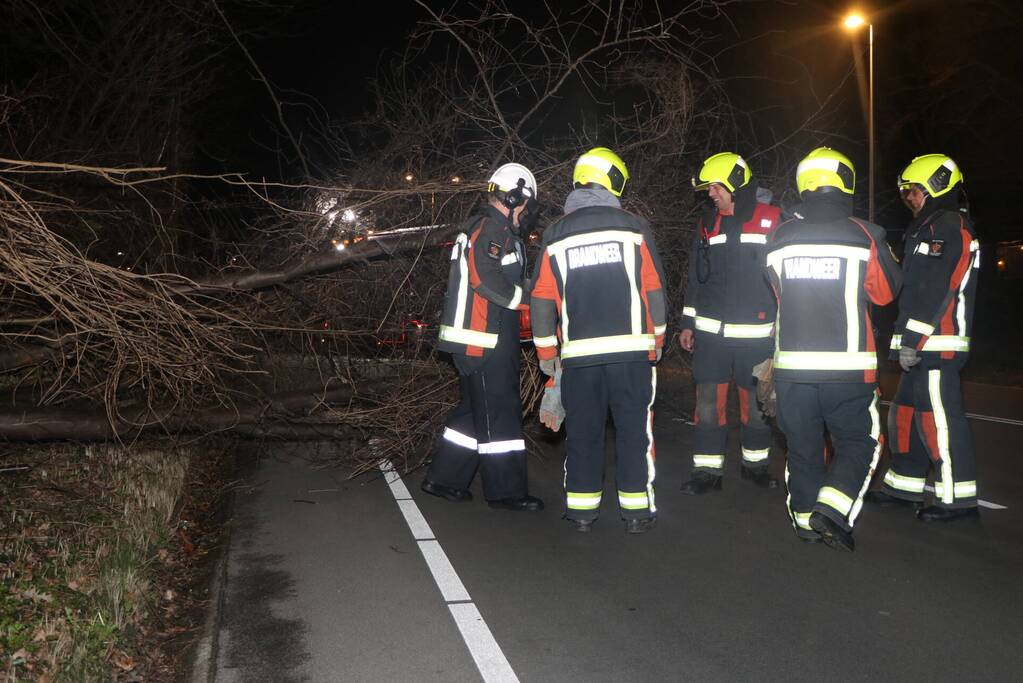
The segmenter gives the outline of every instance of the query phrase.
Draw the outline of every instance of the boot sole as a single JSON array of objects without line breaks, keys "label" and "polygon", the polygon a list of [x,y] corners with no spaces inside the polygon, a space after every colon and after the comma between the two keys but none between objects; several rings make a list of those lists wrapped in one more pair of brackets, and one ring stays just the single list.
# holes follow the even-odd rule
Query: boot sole
[{"label": "boot sole", "polygon": [[847,552],[854,552],[854,546],[848,545],[845,539],[841,538],[833,533],[833,530],[826,520],[825,522],[822,515],[820,518],[815,516],[810,518],[810,525],[812,529],[820,534],[823,541],[829,548]]}]

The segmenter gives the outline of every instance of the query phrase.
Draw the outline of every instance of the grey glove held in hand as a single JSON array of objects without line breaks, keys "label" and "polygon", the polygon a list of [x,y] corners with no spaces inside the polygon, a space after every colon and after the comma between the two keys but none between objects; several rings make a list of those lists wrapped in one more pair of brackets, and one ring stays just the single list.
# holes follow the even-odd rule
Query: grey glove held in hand
[{"label": "grey glove held in hand", "polygon": [[899,351],[899,363],[902,369],[907,372],[914,366],[918,364],[921,360],[917,351],[915,348],[903,346]]},{"label": "grey glove held in hand", "polygon": [[544,360],[543,359],[539,360],[539,367],[543,373],[549,376],[555,376],[557,365],[557,360],[555,357],[554,359]]},{"label": "grey glove held in hand", "polygon": [[553,376],[554,380],[552,385],[546,387],[545,391],[540,404],[539,415],[540,421],[546,426],[553,431],[558,431],[565,416],[565,412],[561,400],[560,388],[561,380],[561,370],[559,366]]}]

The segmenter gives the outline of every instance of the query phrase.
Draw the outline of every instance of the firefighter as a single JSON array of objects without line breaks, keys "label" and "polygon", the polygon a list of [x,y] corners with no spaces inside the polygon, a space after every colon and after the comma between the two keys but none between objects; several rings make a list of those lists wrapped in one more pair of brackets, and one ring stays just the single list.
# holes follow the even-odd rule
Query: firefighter
[{"label": "firefighter", "polygon": [[545,230],[542,253],[535,268],[531,305],[533,339],[544,373],[554,376],[556,359],[560,356],[561,390],[567,437],[567,453],[565,465],[566,518],[577,531],[588,532],[598,515],[602,499],[606,420],[609,409],[614,421],[616,436],[618,502],[627,533],[642,533],[653,527],[656,521],[654,451],[652,412],[656,383],[655,363],[660,357],[665,329],[664,276],[648,222],[621,209],[620,198],[629,176],[625,163],[608,148],[594,148],[581,156],[574,167],[573,188],[564,205],[565,215]]},{"label": "firefighter", "polygon": [[768,234],[780,223],[780,209],[757,200],[757,189],[747,163],[737,153],[725,152],[707,158],[693,184],[696,190],[706,190],[714,205],[698,219],[694,242],[689,257],[688,282],[679,341],[683,349],[693,354],[692,368],[696,385],[695,435],[692,478],[681,486],[684,494],[697,495],[721,489],[727,438],[727,400],[730,382],[734,379],[739,399],[741,428],[742,476],[765,488],[776,488],[779,482],[768,473],[771,431],[755,398],[752,368],[771,356],[773,349],[772,333],[777,303],[762,271]]},{"label": "firefighter", "polygon": [[537,212],[537,185],[533,174],[522,165],[511,163],[499,167],[489,179],[485,210],[465,221],[453,245],[438,348],[451,354],[459,376],[461,400],[449,416],[421,488],[425,492],[454,502],[471,501],[470,485],[479,467],[485,497],[490,507],[521,511],[542,511],[544,502],[528,494],[526,452],[521,428],[519,310],[523,305],[525,262],[522,229]]},{"label": "firefighter", "polygon": [[900,311],[891,345],[892,356],[904,370],[889,415],[889,436],[893,458],[881,491],[869,493],[869,502],[914,505],[923,503],[926,480],[932,462],[935,469],[934,504],[916,511],[922,521],[949,521],[978,517],[974,451],[961,397],[960,372],[968,356],[980,255],[979,246],[965,202],[961,202],[963,175],[954,161],[944,154],[930,154],[915,158],[898,177],[899,191],[914,216],[906,231],[903,265],[904,284],[899,304]]},{"label": "firefighter", "polygon": [[[773,365],[779,424],[789,444],[786,474],[789,513],[797,536],[808,542],[823,541],[833,548],[854,551],[852,530],[881,450],[881,427],[878,411],[877,372],[878,362],[868,302],[883,306],[893,300],[901,285],[901,272],[886,242],[884,229],[852,216],[855,171],[847,156],[824,146],[809,153],[797,167],[797,185],[802,202],[795,212],[795,219],[782,224],[769,238],[767,249],[767,273],[779,303]],[[824,431],[829,433],[834,451],[829,462],[826,458]]]}]

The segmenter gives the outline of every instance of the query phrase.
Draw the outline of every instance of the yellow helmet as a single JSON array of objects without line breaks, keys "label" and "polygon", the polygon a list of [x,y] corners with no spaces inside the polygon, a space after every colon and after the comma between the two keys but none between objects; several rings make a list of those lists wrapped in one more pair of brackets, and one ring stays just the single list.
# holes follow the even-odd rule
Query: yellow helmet
[{"label": "yellow helmet", "polygon": [[844,154],[827,147],[819,147],[808,154],[798,165],[796,175],[797,188],[800,194],[826,187],[832,187],[850,195],[854,193],[855,183],[855,170],[853,164]]},{"label": "yellow helmet", "polygon": [[617,197],[621,196],[626,182],[630,177],[625,163],[619,156],[609,149],[604,147],[599,147],[590,150],[581,156],[575,164],[573,175],[573,184],[577,186],[594,183],[605,188]]},{"label": "yellow helmet", "polygon": [[898,185],[900,190],[916,185],[921,186],[926,193],[933,197],[939,197],[947,193],[964,181],[962,173],[956,163],[948,156],[941,154],[929,154],[914,158],[908,166],[899,174]]},{"label": "yellow helmet", "polygon": [[750,181],[752,174],[746,162],[740,155],[730,152],[723,152],[710,157],[703,163],[698,176],[692,179],[693,187],[697,190],[703,190],[715,183],[722,185],[730,192],[734,193],[737,189],[744,186]]}]

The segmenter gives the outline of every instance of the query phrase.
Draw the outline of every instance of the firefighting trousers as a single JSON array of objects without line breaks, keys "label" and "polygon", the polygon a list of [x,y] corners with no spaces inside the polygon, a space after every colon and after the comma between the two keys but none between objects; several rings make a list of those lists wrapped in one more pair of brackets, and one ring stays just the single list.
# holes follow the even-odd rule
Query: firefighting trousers
[{"label": "firefighting trousers", "polygon": [[656,370],[646,361],[564,368],[562,378],[562,401],[566,413],[567,455],[565,463],[566,518],[582,520],[597,519],[602,498],[605,456],[605,428],[609,409],[613,419],[616,437],[616,478],[619,508],[623,519],[653,517],[656,512],[654,489],[655,467],[654,441],[652,431],[652,407],[656,391]]},{"label": "firefighting trousers", "polygon": [[752,469],[767,468],[771,442],[771,430],[757,402],[751,368],[773,355],[773,340],[767,339],[738,342],[722,339],[713,335],[698,333],[694,350],[693,371],[696,384],[695,432],[693,458],[693,469],[719,475],[723,472],[728,431],[727,404],[729,386],[733,378],[738,392],[741,428],[740,440],[743,466]]},{"label": "firefighting trousers", "polygon": [[914,501],[922,501],[927,477],[933,463],[934,470],[935,504],[950,508],[976,507],[977,503],[976,466],[971,436],[961,397],[960,380],[961,361],[942,361],[936,366],[926,367],[921,363],[902,374],[896,396],[889,410],[888,423],[889,446],[892,454],[891,466],[884,477],[884,491],[896,497]]},{"label": "firefighting trousers", "polygon": [[[879,459],[882,439],[876,386],[872,384],[848,383],[825,383],[813,384],[776,381],[779,424],[788,442],[788,459],[785,476],[788,493],[787,504],[796,533],[802,536],[815,536],[808,523],[812,512],[821,512],[847,531],[851,530],[862,507],[863,498]],[[828,463],[825,450],[825,428],[830,435],[834,454]]]},{"label": "firefighting trousers", "polygon": [[519,388],[520,348],[517,312],[511,325],[502,320],[497,347],[483,362],[469,363],[456,356],[461,394],[460,402],[449,414],[426,477],[435,483],[458,489],[468,489],[478,468],[481,475],[484,497],[488,500],[523,497],[528,493],[526,454],[522,432],[521,403]]}]

